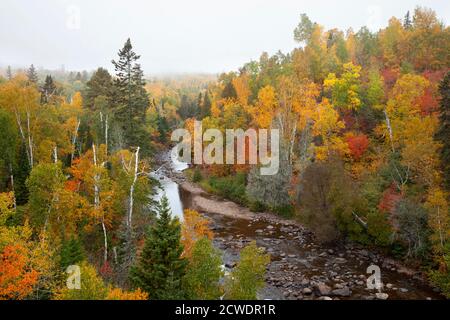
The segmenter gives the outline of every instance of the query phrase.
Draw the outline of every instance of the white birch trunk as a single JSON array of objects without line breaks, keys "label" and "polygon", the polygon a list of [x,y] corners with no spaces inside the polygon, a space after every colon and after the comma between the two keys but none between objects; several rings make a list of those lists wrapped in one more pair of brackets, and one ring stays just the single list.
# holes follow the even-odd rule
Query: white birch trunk
[{"label": "white birch trunk", "polygon": [[134,200],[134,195],[135,185],[137,181],[138,174],[139,156],[140,147],[137,147],[137,149],[135,155],[135,161],[134,174],[133,181],[130,187],[129,205],[129,209],[127,225],[131,228],[132,224],[132,219]]}]

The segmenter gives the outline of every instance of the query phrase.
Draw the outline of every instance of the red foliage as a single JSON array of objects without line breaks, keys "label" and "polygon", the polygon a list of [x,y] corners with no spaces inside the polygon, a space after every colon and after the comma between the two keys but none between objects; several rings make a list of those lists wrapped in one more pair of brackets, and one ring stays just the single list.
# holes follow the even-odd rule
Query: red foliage
[{"label": "red foliage", "polygon": [[438,101],[433,93],[432,89],[430,87],[425,90],[425,92],[423,96],[419,98],[419,103],[422,115],[425,116],[425,115],[429,115],[437,111],[439,105]]},{"label": "red foliage", "polygon": [[369,145],[369,140],[366,135],[362,134],[361,135],[351,136],[347,137],[347,143],[349,147],[352,157],[354,160],[358,161],[367,149]]},{"label": "red foliage", "polygon": [[389,187],[389,188],[385,190],[381,199],[378,205],[378,209],[382,212],[389,213],[393,213],[393,209],[394,210],[397,203],[402,197],[402,195],[393,184]]},{"label": "red foliage", "polygon": [[399,73],[397,70],[389,69],[384,69],[381,73],[384,79],[385,85],[388,89],[392,88],[397,80],[398,76],[399,78]]}]

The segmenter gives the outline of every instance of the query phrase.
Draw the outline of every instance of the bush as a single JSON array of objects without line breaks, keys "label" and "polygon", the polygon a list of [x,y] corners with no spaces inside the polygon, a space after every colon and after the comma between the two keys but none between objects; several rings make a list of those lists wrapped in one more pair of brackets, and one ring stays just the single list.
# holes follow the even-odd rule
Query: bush
[{"label": "bush", "polygon": [[245,205],[247,204],[246,189],[246,175],[243,173],[239,173],[234,176],[218,177],[210,177],[207,181],[203,181],[202,186],[206,191],[211,192],[220,196],[241,204]]},{"label": "bush", "polygon": [[285,205],[274,208],[271,210],[280,216],[284,218],[291,218],[293,217],[295,213],[295,209],[293,205],[287,204],[289,205]]},{"label": "bush", "polygon": [[196,183],[200,182],[203,178],[201,173],[199,169],[197,168],[195,168],[192,178],[192,180],[195,184]]}]

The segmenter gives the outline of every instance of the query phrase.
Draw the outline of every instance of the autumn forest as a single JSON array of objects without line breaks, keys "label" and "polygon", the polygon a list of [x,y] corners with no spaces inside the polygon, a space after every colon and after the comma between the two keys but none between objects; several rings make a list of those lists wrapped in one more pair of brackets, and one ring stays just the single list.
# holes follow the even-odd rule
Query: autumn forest
[{"label": "autumn forest", "polygon": [[[38,68],[33,60],[23,67],[0,67],[0,300],[134,300],[379,299],[447,299],[450,292],[450,29],[433,10],[417,6],[400,17],[393,17],[376,33],[365,26],[358,30],[327,29],[306,14],[298,14],[298,26],[291,32],[297,47],[290,52],[266,53],[228,73],[149,76],[139,63],[146,52],[136,51],[132,34],[115,53],[111,63],[90,71],[72,71]],[[253,129],[279,129],[279,169],[275,175],[261,175],[258,164],[187,164],[180,170],[170,157],[172,131],[182,128],[193,134],[195,121],[201,121],[202,130]],[[379,267],[381,279],[375,279],[371,288],[367,266]],[[245,155],[251,146],[245,139]]]}]

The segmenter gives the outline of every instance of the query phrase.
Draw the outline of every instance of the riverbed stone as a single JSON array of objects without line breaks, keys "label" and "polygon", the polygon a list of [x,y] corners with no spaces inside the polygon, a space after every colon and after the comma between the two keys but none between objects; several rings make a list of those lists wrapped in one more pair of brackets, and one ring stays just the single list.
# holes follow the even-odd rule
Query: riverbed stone
[{"label": "riverbed stone", "polygon": [[342,296],[347,297],[351,295],[351,289],[350,291],[349,287],[345,286],[345,287],[338,289],[333,290],[331,293],[336,296]]},{"label": "riverbed stone", "polygon": [[330,294],[331,292],[331,288],[324,283],[317,283],[315,287],[316,293],[321,296],[326,296]]},{"label": "riverbed stone", "polygon": [[388,299],[389,295],[386,293],[377,292],[375,295],[377,299],[381,300],[385,300]]}]

